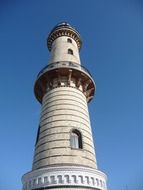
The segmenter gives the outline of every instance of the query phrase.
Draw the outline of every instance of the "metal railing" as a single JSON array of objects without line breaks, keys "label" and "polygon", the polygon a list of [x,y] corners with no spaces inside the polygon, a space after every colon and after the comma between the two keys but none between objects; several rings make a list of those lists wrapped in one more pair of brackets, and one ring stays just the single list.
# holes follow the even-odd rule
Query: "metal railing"
[{"label": "metal railing", "polygon": [[81,65],[74,62],[64,61],[60,61],[62,62],[58,62],[52,63],[46,66],[38,73],[37,78],[38,78],[44,73],[47,71],[52,70],[58,68],[66,68],[67,67],[72,68],[86,72],[86,73],[92,77],[92,76],[88,70],[84,67]]}]

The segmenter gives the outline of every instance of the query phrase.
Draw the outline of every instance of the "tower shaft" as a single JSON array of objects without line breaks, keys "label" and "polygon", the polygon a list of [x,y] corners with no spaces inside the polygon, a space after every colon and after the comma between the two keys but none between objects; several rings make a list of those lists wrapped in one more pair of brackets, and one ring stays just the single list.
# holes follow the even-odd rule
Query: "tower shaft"
[{"label": "tower shaft", "polygon": [[[69,166],[73,165],[88,166],[86,167],[96,168],[94,148],[93,142],[91,136],[92,135],[89,118],[86,99],[85,95],[79,90],[73,87],[69,86],[70,87],[65,87],[55,88],[45,94],[42,104],[42,110],[40,122],[40,130],[39,134],[38,141],[35,148],[35,153],[33,165],[33,169],[37,169],[43,167],[55,165],[60,165],[64,164]],[[82,142],[80,150],[77,148],[71,147],[72,143],[70,139],[72,134],[72,130],[77,130],[81,132],[82,136]]]},{"label": "tower shaft", "polygon": [[23,187],[24,190],[39,190],[48,189],[55,190],[53,189],[64,190],[85,190],[89,189],[102,190],[107,190],[106,185],[106,175],[97,169],[96,159],[91,127],[87,104],[90,102],[94,95],[95,89],[95,84],[90,72],[81,65],[80,60],[79,51],[81,47],[81,41],[79,33],[67,23],[61,23],[54,28],[49,35],[47,42],[48,47],[51,54],[49,64],[41,70],[36,79],[34,90],[36,98],[41,103],[42,107],[40,121],[37,134],[32,170],[32,171],[26,174],[22,177]]}]

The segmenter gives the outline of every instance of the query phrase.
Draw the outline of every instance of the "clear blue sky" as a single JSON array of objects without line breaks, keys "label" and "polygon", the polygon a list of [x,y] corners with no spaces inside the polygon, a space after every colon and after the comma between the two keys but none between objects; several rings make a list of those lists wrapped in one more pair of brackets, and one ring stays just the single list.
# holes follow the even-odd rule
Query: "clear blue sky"
[{"label": "clear blue sky", "polygon": [[70,1],[64,0],[44,0],[40,1],[36,0],[10,0],[1,0],[0,3],[0,111],[1,121],[0,144],[0,190],[19,190],[22,188],[21,181],[21,176],[31,169],[35,139],[39,121],[40,105],[36,100],[34,96],[33,89],[34,82],[37,74],[48,62],[49,53],[46,47],[46,41],[47,35],[50,31],[58,22],[67,21],[77,28],[81,34],[83,41],[83,46],[81,52],[81,56],[82,64],[90,70],[97,84],[97,90],[95,98],[90,104],[91,122],[93,127],[97,158],[99,168],[107,173],[108,177],[108,190],[126,190],[126,184],[129,190],[143,190],[143,0],[74,0]]}]

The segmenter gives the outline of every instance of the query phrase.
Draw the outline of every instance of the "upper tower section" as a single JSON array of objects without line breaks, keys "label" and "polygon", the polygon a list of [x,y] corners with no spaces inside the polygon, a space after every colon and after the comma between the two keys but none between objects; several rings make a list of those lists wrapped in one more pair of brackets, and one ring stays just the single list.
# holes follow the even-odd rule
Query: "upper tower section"
[{"label": "upper tower section", "polygon": [[62,22],[62,23],[57,24],[52,30],[49,35],[47,41],[47,46],[50,52],[51,52],[50,57],[49,64],[56,62],[65,61],[71,61],[80,64],[80,60],[79,51],[81,47],[82,42],[81,41],[80,35],[76,29],[72,27],[66,22]]},{"label": "upper tower section", "polygon": [[82,43],[80,35],[78,31],[68,23],[66,22],[62,22],[58,24],[57,24],[52,30],[49,35],[47,41],[47,45],[50,52],[51,50],[52,44],[54,40],[58,38],[58,37],[65,36],[69,37],[75,40],[79,49],[80,50]]},{"label": "upper tower section", "polygon": [[77,31],[77,30],[72,27],[68,24],[68,23],[64,22],[55,26],[50,33],[47,40],[47,45],[50,52],[50,59],[47,66],[42,69],[39,73],[36,80],[34,88],[35,95],[38,101],[41,103],[43,98],[46,93],[54,89],[55,88],[59,88],[63,87],[74,88],[82,92],[86,97],[87,102],[88,102],[93,98],[95,90],[95,84],[93,79],[89,71],[84,67],[80,64],[80,58],[79,51],[81,47],[81,40],[80,35]]}]

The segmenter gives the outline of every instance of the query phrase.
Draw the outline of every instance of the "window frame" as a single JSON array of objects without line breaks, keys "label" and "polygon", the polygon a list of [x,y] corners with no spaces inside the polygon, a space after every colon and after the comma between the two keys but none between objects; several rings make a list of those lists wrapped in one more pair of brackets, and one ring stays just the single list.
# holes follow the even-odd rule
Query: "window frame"
[{"label": "window frame", "polygon": [[70,138],[70,145],[71,149],[78,149],[79,150],[83,149],[82,135],[80,131],[76,129],[74,129],[71,131]]}]

